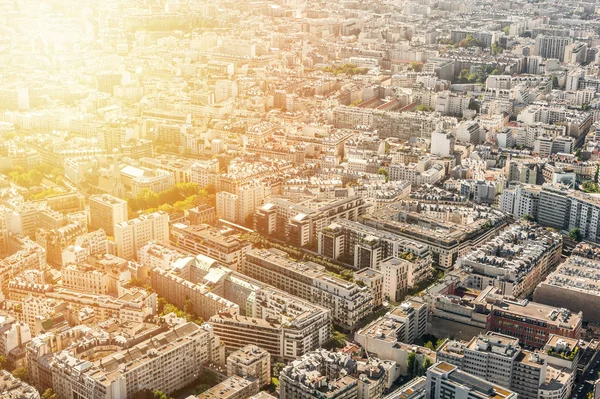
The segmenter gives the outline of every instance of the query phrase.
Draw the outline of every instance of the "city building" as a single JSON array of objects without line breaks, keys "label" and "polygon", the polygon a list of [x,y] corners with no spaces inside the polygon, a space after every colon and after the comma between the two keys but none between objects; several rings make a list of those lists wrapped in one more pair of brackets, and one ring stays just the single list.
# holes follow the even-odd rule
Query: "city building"
[{"label": "city building", "polygon": [[271,364],[269,352],[255,345],[248,345],[230,354],[227,358],[227,375],[231,377],[235,375],[243,377],[253,377],[257,379],[259,387],[262,388],[267,385],[271,384]]},{"label": "city building", "polygon": [[373,306],[373,296],[367,287],[360,287],[356,284],[328,274],[323,266],[310,262],[302,263],[290,260],[286,254],[280,251],[273,249],[269,250],[251,250],[247,252],[242,263],[241,273],[266,283],[331,310],[332,319],[335,324],[347,330],[352,330],[362,318],[372,312]]},{"label": "city building", "polygon": [[150,214],[142,214],[137,218],[121,222],[114,226],[114,235],[118,256],[125,259],[137,259],[138,254],[138,250],[147,244],[151,241],[155,241],[161,243],[167,243],[169,239],[169,215],[161,210]]},{"label": "city building", "polygon": [[482,379],[460,370],[458,367],[446,362],[440,361],[427,370],[426,391],[426,398],[455,399],[461,398],[474,399],[516,399],[518,394],[506,388],[493,384]]},{"label": "city building", "polygon": [[107,235],[114,236],[114,225],[128,221],[128,213],[127,202],[122,199],[114,197],[108,194],[91,195],[89,199],[90,213],[90,227],[92,230],[99,229],[103,229]]}]

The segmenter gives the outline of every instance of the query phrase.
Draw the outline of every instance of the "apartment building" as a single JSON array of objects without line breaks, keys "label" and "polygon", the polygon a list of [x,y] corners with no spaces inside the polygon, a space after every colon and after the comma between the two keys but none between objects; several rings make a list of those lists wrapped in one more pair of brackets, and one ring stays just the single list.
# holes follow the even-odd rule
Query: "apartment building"
[{"label": "apartment building", "polygon": [[334,399],[348,398],[371,399],[377,399],[382,397],[383,391],[387,384],[387,371],[388,365],[373,357],[365,362],[348,362],[350,356],[342,352],[330,352],[323,349],[319,349],[304,356],[285,367],[280,373],[280,399],[306,399],[325,396]]},{"label": "apartment building", "polygon": [[126,201],[108,194],[91,195],[89,199],[90,213],[90,230],[103,229],[109,236],[114,236],[114,225],[128,221],[128,210]]},{"label": "apartment building", "polygon": [[294,360],[302,355],[323,345],[330,337],[330,325],[332,320],[328,309],[305,301],[281,291],[270,288],[263,288],[252,293],[244,312],[245,316],[235,313],[234,309],[220,311],[209,319],[209,323],[213,326],[216,334],[220,337],[228,353],[239,349],[249,344],[254,344],[268,351],[273,358],[288,361]]},{"label": "apartment building", "polygon": [[373,307],[373,297],[369,289],[330,275],[326,271],[324,267],[311,262],[301,263],[290,260],[285,253],[275,250],[259,250],[255,249],[247,252],[242,264],[241,273],[276,287],[304,299],[330,309],[333,321],[337,325],[348,330],[352,330],[362,317],[369,314]]},{"label": "apartment building", "polygon": [[565,60],[565,50],[573,41],[572,37],[558,36],[538,35],[535,40],[535,50],[534,54],[541,57],[545,58],[549,58],[556,59],[560,61]]},{"label": "apartment building", "polygon": [[81,264],[69,264],[62,267],[61,272],[61,286],[68,288],[82,291],[87,293],[99,295],[105,295],[109,293],[110,289],[110,278],[108,274],[100,270],[94,269],[91,265]]},{"label": "apartment building", "polygon": [[569,309],[574,312],[583,312],[584,320],[596,322],[600,320],[600,314],[594,305],[600,294],[600,285],[595,275],[600,271],[600,251],[594,246],[587,244],[579,244],[568,259],[559,265],[556,270],[549,274],[547,278],[538,285],[534,293],[534,301],[544,304]]},{"label": "apartment building", "polygon": [[168,190],[175,185],[175,180],[172,173],[161,169],[151,170],[136,168],[129,166],[121,170],[122,177],[126,173],[130,174],[130,180],[129,184],[131,188],[131,196],[136,197],[145,190],[149,190],[156,193]]},{"label": "apartment building", "polygon": [[153,158],[151,157],[143,157],[139,160],[142,167],[145,167],[153,170],[160,169],[171,173],[174,178],[175,184],[187,182],[191,182],[191,167],[196,162],[192,159],[179,158],[175,156],[165,155],[161,155]]},{"label": "apartment building", "polygon": [[253,247],[249,242],[241,240],[235,236],[214,228],[206,224],[194,225],[188,225],[181,223],[175,223],[171,226],[170,241],[173,246],[187,252],[197,255],[199,254],[207,256],[218,261],[234,271],[240,270],[241,264],[245,254]]},{"label": "apartment building", "polygon": [[40,399],[40,394],[35,388],[23,381],[15,377],[7,370],[0,370],[0,391],[5,399]]},{"label": "apartment building", "polygon": [[409,289],[426,280],[430,275],[432,270],[431,263],[426,260],[421,260],[409,253],[405,253],[403,258],[392,257],[385,260],[380,263],[378,268],[383,276],[383,285],[382,290],[383,296],[389,300],[397,302],[401,300]]},{"label": "apartment building", "polygon": [[259,393],[260,388],[258,379],[251,377],[243,377],[234,375],[194,397],[198,399],[246,399]]},{"label": "apartment building", "polygon": [[559,234],[533,224],[524,223],[511,226],[498,236],[487,241],[474,250],[458,259],[457,266],[466,271],[469,275],[466,286],[479,290],[492,286],[498,287],[506,295],[521,298],[531,294],[547,273],[560,262],[562,247],[562,238]]},{"label": "apartment building", "polygon": [[151,241],[163,243],[167,243],[169,239],[169,215],[165,212],[160,211],[149,214],[145,214],[141,215],[137,218],[119,223],[114,226],[114,235],[118,256],[125,259],[137,259],[138,250],[147,244]]},{"label": "apartment building", "polygon": [[429,250],[433,257],[434,262],[444,269],[452,268],[456,259],[495,235],[507,222],[506,216],[500,211],[481,206],[457,204],[435,204],[414,200],[410,201],[399,201],[377,211],[363,219],[361,223],[377,231],[395,234],[422,245],[423,250]]},{"label": "apartment building", "polygon": [[[100,342],[96,347],[98,362],[92,362],[76,351],[67,349],[54,355],[50,361],[50,367],[52,374],[52,388],[59,398],[114,399],[124,399],[144,390],[170,392],[177,390],[196,380],[202,371],[202,366],[209,362],[222,363],[224,361],[219,339],[208,324],[198,325],[194,323],[184,323],[164,332],[151,336],[128,348],[104,355]],[[163,370],[156,374],[157,369]]]},{"label": "apartment building", "polygon": [[242,377],[253,377],[257,379],[259,388],[271,384],[271,356],[268,351],[257,346],[250,344],[230,354],[227,358],[227,375],[230,377],[236,375]]},{"label": "apartment building", "polygon": [[539,201],[542,189],[540,186],[526,184],[518,184],[518,185],[504,189],[500,198],[500,210],[511,215],[516,219],[520,219],[526,215],[532,216],[534,218],[538,218]]},{"label": "apartment building", "polygon": [[318,199],[310,197],[273,197],[255,213],[256,230],[261,234],[274,235],[283,238],[290,243],[301,247],[317,245],[318,233],[337,219],[346,219],[352,221],[358,220],[360,216],[367,214],[371,208],[365,200],[359,197],[350,197],[339,199]]},{"label": "apartment building", "polygon": [[348,263],[359,269],[368,268],[379,270],[382,261],[391,257],[402,257],[409,259],[407,255],[413,254],[412,260],[420,266],[416,267],[423,270],[431,267],[432,259],[430,252],[426,246],[411,239],[403,237],[391,231],[386,231],[344,219],[339,219],[319,232],[318,241],[318,253],[327,258]]},{"label": "apartment building", "polygon": [[458,367],[446,362],[440,361],[435,364],[427,370],[426,393],[426,398],[453,399],[465,398],[468,399],[516,399],[518,394],[508,389],[486,381],[485,380],[460,370]]}]

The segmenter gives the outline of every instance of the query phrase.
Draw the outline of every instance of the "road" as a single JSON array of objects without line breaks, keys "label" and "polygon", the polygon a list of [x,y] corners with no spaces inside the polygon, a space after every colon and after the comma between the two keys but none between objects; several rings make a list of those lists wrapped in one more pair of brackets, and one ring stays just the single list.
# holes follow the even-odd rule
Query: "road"
[{"label": "road", "polygon": [[588,392],[593,390],[595,380],[598,378],[598,373],[600,370],[600,358],[596,355],[593,365],[587,373],[583,376],[579,382],[575,384],[572,392],[570,398],[575,399],[586,399]]}]

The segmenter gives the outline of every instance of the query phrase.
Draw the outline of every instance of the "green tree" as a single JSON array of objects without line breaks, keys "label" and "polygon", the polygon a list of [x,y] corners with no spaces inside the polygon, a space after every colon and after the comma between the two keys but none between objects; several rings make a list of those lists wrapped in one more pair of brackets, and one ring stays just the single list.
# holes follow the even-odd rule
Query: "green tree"
[{"label": "green tree", "polygon": [[475,83],[479,79],[479,75],[476,73],[470,73],[468,76],[467,81],[470,83]]},{"label": "green tree", "polygon": [[8,365],[8,360],[5,355],[0,355],[0,369],[5,371]]},{"label": "green tree", "polygon": [[332,330],[332,335],[330,341],[334,349],[335,348],[342,348],[346,346],[347,336],[344,334],[336,330]]},{"label": "green tree", "polygon": [[428,369],[432,366],[432,363],[430,359],[426,357],[421,367],[421,375],[424,375]]},{"label": "green tree", "polygon": [[435,350],[435,349],[434,345],[432,341],[429,341],[425,343],[424,347],[433,351]]},{"label": "green tree", "polygon": [[27,368],[25,367],[20,367],[13,370],[12,374],[14,377],[19,379],[25,382],[28,382],[28,375]]},{"label": "green tree", "polygon": [[534,222],[535,220],[533,216],[529,214],[525,214],[524,216],[523,214],[522,220],[529,222]]},{"label": "green tree", "polygon": [[568,235],[569,237],[577,242],[579,242],[583,239],[581,231],[579,228],[573,228],[569,231]]},{"label": "green tree", "polygon": [[417,111],[426,112],[430,112],[434,110],[430,107],[423,104],[419,104],[417,108]]},{"label": "green tree", "polygon": [[277,362],[273,364],[273,377],[278,378],[279,378],[280,372],[285,368],[286,364],[281,362]]},{"label": "green tree", "polygon": [[408,68],[409,71],[420,72],[422,72],[423,68],[423,64],[415,62],[411,62]]},{"label": "green tree", "polygon": [[389,171],[384,168],[379,168],[377,174],[385,176],[385,179],[387,183],[389,179]]},{"label": "green tree", "polygon": [[475,39],[473,35],[467,35],[467,37],[458,43],[458,47],[466,48],[471,47],[483,47],[483,43]]},{"label": "green tree", "polygon": [[594,182],[599,183],[598,178],[599,180],[600,168],[600,164],[598,165],[597,165],[594,177]]},{"label": "green tree", "polygon": [[406,362],[407,368],[407,372],[410,378],[415,377],[418,373],[419,363],[414,352],[412,352],[408,354]]},{"label": "green tree", "polygon": [[467,81],[470,73],[469,69],[465,69],[467,68],[463,69],[462,69],[458,77],[458,81],[463,83]]},{"label": "green tree", "polygon": [[504,30],[504,34],[508,36],[510,31],[510,27],[509,26],[505,26],[507,27],[504,27],[503,32]]},{"label": "green tree", "polygon": [[47,388],[41,396],[41,399],[56,399],[57,397],[57,396],[51,388]]},{"label": "green tree", "polygon": [[552,84],[553,88],[558,88],[559,86],[558,78],[556,76],[552,76]]},{"label": "green tree", "polygon": [[158,390],[154,391],[153,397],[156,399],[168,399],[167,395],[163,392],[161,390]]}]

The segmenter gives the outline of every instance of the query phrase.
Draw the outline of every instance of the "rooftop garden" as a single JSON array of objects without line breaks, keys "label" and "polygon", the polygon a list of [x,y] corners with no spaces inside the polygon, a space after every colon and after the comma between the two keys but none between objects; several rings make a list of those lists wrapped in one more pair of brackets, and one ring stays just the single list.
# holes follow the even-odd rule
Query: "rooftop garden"
[{"label": "rooftop garden", "polygon": [[553,347],[552,347],[547,350],[547,354],[554,357],[560,358],[571,361],[572,360],[576,357],[579,351],[579,347],[577,346],[574,348],[568,348],[564,350],[560,351],[558,351]]}]

